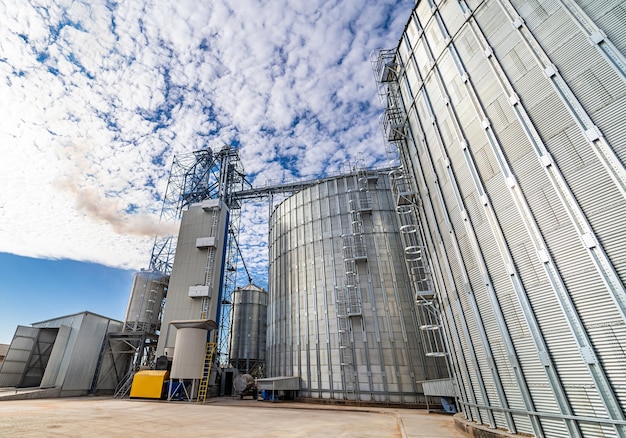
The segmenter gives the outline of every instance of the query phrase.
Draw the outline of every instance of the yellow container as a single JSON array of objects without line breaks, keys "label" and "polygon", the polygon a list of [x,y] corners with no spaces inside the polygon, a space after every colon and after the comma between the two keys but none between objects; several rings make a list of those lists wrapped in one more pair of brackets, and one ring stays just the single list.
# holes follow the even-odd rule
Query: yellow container
[{"label": "yellow container", "polygon": [[130,395],[131,398],[148,398],[159,399],[162,397],[164,385],[169,376],[169,372],[166,370],[143,370],[137,372],[134,376],[131,388]]}]

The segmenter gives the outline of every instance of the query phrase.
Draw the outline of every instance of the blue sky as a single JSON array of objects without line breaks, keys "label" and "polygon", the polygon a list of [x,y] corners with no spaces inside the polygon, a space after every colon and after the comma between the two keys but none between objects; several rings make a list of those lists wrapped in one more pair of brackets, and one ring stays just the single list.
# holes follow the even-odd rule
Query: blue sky
[{"label": "blue sky", "polygon": [[[255,185],[336,173],[362,158],[365,165],[384,164],[387,160],[377,119],[381,112],[369,59],[375,49],[395,47],[415,2],[407,0],[272,0],[211,1],[171,0],[148,1],[0,0],[0,251],[2,255],[0,267],[0,342],[8,342],[16,326],[84,310],[122,319],[132,278],[128,273],[147,266],[154,236],[172,233],[177,224],[159,222],[159,210],[173,156],[208,146],[239,145],[242,163],[250,181]],[[254,203],[244,206],[240,244],[249,270],[262,276],[267,264],[267,205]]]},{"label": "blue sky", "polygon": [[0,343],[10,343],[17,325],[27,325],[55,317],[90,310],[123,321],[134,271],[108,267],[99,264],[66,260],[48,260],[17,256],[0,252],[0,270],[2,278],[0,285],[0,295],[2,302],[0,309]]}]

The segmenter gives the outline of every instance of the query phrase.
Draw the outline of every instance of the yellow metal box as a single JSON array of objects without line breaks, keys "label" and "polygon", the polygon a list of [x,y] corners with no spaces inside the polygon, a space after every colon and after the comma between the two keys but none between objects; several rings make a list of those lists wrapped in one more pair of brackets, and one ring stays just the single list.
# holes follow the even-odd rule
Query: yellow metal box
[{"label": "yellow metal box", "polygon": [[130,395],[131,398],[150,398],[159,399],[162,397],[164,385],[169,376],[169,372],[166,370],[143,370],[137,372],[134,376],[131,388]]}]

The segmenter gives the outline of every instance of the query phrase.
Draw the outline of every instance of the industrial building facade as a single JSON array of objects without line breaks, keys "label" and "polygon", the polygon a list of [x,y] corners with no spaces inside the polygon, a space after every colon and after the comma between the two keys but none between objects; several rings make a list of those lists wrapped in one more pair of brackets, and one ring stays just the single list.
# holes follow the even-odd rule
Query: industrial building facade
[{"label": "industrial building facade", "polygon": [[398,147],[403,176],[416,194],[414,208],[428,258],[429,281],[433,284],[463,414],[470,420],[509,432],[551,437],[589,437],[626,436],[626,228],[623,221],[626,216],[626,7],[622,1],[418,0],[396,50],[381,51],[374,62],[385,110],[382,126],[390,146]]}]

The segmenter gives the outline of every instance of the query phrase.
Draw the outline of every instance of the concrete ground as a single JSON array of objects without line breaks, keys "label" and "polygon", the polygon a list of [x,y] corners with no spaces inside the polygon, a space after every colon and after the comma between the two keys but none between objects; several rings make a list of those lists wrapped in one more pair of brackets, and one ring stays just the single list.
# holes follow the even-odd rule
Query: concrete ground
[{"label": "concrete ground", "polygon": [[123,400],[106,397],[82,397],[74,398],[19,400],[0,400],[0,437],[105,437],[109,436],[164,437],[340,437],[462,438],[468,436],[456,429],[452,415],[429,413],[421,410],[374,407],[355,407],[322,405],[299,402],[272,402],[223,397],[209,399],[204,405],[193,402],[170,402],[155,400],[127,399]]}]

